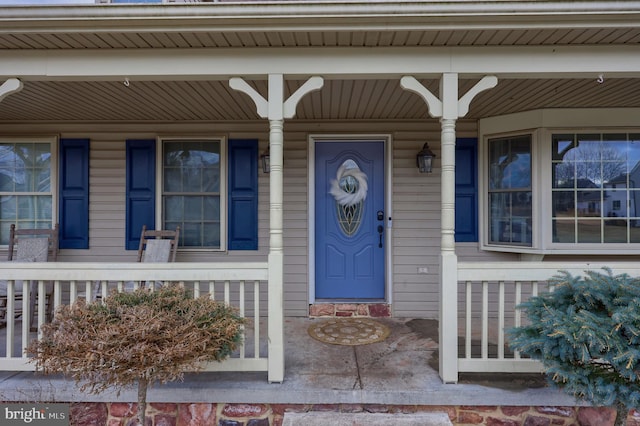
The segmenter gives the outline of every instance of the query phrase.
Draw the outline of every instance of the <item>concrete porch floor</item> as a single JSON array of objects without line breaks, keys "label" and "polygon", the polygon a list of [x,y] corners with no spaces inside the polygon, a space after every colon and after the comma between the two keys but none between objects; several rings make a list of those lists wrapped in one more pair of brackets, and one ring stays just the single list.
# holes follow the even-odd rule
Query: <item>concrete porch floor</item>
[{"label": "concrete porch floor", "polygon": [[[286,373],[284,383],[268,383],[266,373],[193,373],[185,375],[184,381],[155,386],[149,391],[148,402],[202,402],[233,403],[430,405],[570,406],[578,405],[574,399],[556,390],[544,386],[540,376],[487,375],[474,377],[463,376],[459,384],[442,384],[437,371],[437,322],[433,320],[407,319],[376,319],[391,328],[391,335],[383,342],[359,346],[339,346],[322,343],[310,337],[306,329],[318,319],[287,317],[285,321]],[[136,402],[136,393],[133,388],[118,395],[114,392],[92,395],[82,393],[73,382],[58,376],[45,376],[29,372],[0,372],[0,401],[35,401],[60,402],[83,401]]]}]

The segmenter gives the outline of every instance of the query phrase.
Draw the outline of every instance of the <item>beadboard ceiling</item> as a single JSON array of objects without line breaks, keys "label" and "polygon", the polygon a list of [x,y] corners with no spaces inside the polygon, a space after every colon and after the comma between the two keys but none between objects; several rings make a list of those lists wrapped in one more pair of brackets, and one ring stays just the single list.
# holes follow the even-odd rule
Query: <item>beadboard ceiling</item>
[{"label": "beadboard ceiling", "polygon": [[[252,102],[247,96],[231,90],[226,81],[134,81],[128,86],[118,81],[98,82],[26,81],[22,91],[7,97],[0,104],[0,121],[189,121],[250,120],[259,118]],[[606,79],[602,84],[593,79],[513,79],[499,81],[497,87],[482,93],[472,102],[467,118],[474,119],[539,108],[582,107],[640,107],[640,79]],[[390,119],[411,120],[428,118],[427,108],[421,98],[402,89],[398,80],[327,80],[320,91],[309,94],[298,105],[295,119],[305,120]],[[459,93],[464,93],[478,80],[462,80]],[[436,94],[438,83],[435,81],[422,82]],[[266,82],[253,82],[262,93],[266,93]],[[303,81],[288,81],[290,91],[300,86]]]}]

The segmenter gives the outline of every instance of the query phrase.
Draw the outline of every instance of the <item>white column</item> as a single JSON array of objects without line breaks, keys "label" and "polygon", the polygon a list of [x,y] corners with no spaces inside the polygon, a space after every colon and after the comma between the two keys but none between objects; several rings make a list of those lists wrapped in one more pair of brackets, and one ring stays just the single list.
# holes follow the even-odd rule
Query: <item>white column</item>
[{"label": "white column", "polygon": [[283,196],[284,192],[283,173],[283,133],[284,119],[294,117],[297,104],[303,96],[312,91],[321,89],[324,80],[319,77],[312,77],[308,80],[284,102],[284,79],[282,74],[269,74],[268,79],[268,101],[241,78],[231,78],[229,83],[231,88],[245,93],[251,97],[256,105],[257,112],[261,117],[269,120],[270,131],[269,135],[270,157],[270,236],[268,262],[268,377],[269,382],[283,382],[285,370],[284,353],[284,292],[283,288],[284,266],[283,211]]},{"label": "white column", "polygon": [[440,306],[439,349],[440,353],[439,362],[439,370],[441,378],[445,383],[455,383],[458,379],[457,352],[458,327],[457,302],[457,256],[455,250],[455,141],[456,137],[455,126],[458,115],[458,74],[446,73],[442,76],[440,87],[440,93],[443,114],[441,120],[441,238],[440,265]]},{"label": "white column", "polygon": [[412,76],[406,76],[401,79],[401,87],[421,96],[427,105],[431,116],[441,120],[441,238],[440,256],[439,353],[439,374],[444,383],[455,383],[458,379],[458,349],[457,345],[458,333],[457,267],[458,263],[455,248],[455,142],[456,138],[455,125],[457,119],[467,114],[470,103],[478,93],[493,87],[497,84],[497,78],[492,76],[484,77],[462,97],[458,100],[458,73],[443,73],[440,83],[440,98],[434,95]]},{"label": "white column", "polygon": [[280,120],[270,120],[270,135],[269,139],[270,149],[270,247],[268,258],[269,269],[268,288],[268,333],[269,337],[268,350],[268,382],[282,382],[284,378],[284,300],[283,281],[284,271],[283,236],[283,119]]}]

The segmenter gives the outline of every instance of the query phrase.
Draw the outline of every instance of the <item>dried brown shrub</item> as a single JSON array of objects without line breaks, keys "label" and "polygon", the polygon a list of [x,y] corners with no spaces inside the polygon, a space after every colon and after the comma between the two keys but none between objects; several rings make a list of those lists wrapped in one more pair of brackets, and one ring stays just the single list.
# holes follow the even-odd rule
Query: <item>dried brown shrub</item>
[{"label": "dried brown shrub", "polygon": [[177,286],[167,286],[156,290],[142,289],[127,293],[113,293],[102,302],[86,304],[82,298],[72,305],[60,306],[52,322],[43,326],[41,339],[32,341],[27,350],[37,368],[45,373],[61,373],[72,378],[80,385],[82,390],[96,394],[113,387],[119,392],[125,387],[138,384],[138,401],[142,416],[138,418],[143,425],[147,387],[157,382],[164,383],[182,379],[184,371],[196,371],[202,368],[204,362],[225,360],[240,344],[244,319],[239,316],[236,309],[206,297],[194,299],[184,288]]}]

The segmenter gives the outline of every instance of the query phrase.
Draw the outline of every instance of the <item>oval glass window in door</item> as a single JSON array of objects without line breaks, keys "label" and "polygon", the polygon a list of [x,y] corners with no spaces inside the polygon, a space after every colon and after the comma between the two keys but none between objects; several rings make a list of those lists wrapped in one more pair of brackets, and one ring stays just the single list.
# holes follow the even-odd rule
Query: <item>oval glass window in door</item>
[{"label": "oval glass window in door", "polygon": [[364,203],[367,193],[367,177],[359,168],[354,160],[348,158],[339,168],[337,172],[336,180],[332,181],[332,187],[330,192],[334,197],[336,201],[336,217],[340,228],[345,235],[350,237],[356,233],[359,228],[362,221]]}]

